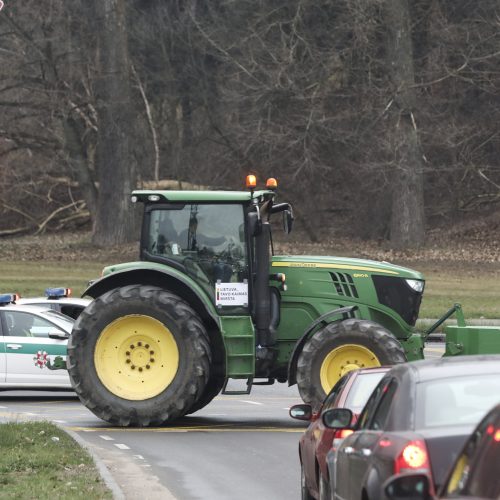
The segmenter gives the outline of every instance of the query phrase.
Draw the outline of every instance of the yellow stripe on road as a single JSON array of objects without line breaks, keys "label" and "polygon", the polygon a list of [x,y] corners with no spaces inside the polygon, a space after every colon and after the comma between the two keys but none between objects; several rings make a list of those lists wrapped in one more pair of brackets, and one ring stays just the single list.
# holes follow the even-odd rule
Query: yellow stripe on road
[{"label": "yellow stripe on road", "polygon": [[146,432],[171,433],[190,432],[196,431],[199,432],[276,432],[303,433],[307,427],[301,428],[285,428],[263,427],[254,428],[248,427],[216,427],[194,426],[192,427],[180,427],[158,428],[131,428],[115,427],[109,428],[97,427],[93,428],[87,427],[65,427],[76,432]]}]

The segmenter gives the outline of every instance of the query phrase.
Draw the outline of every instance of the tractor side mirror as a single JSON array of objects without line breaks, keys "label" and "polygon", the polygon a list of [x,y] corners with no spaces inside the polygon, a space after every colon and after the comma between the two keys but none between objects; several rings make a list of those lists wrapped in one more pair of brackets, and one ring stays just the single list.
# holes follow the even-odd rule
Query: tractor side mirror
[{"label": "tractor side mirror", "polygon": [[283,228],[285,233],[288,234],[292,231],[292,228],[294,219],[293,215],[291,211],[287,209],[283,211]]}]

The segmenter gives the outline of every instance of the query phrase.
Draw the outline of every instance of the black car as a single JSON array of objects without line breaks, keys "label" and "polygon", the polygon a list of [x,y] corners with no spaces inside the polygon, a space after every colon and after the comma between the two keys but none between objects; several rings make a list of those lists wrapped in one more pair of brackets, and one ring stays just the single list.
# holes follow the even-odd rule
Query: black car
[{"label": "black car", "polygon": [[[500,356],[482,355],[420,361],[397,365],[390,370],[376,387],[360,416],[352,434],[343,441],[336,452],[334,460],[328,463],[332,497],[336,499],[355,500],[372,500],[381,498],[383,484],[391,475],[409,472],[423,473],[430,477],[436,492],[445,480],[448,470],[474,427],[492,406],[500,401]],[[338,429],[350,428],[352,415],[349,409],[331,409],[322,415],[326,426]]]},{"label": "black car", "polygon": [[[437,497],[438,499],[459,498],[467,498],[496,499],[500,498],[500,404],[492,409],[471,434],[452,467]],[[417,500],[425,500],[436,498],[433,494],[433,488],[428,476],[424,474],[406,474],[394,476],[389,479],[383,489],[388,500],[406,500],[410,498]]]}]

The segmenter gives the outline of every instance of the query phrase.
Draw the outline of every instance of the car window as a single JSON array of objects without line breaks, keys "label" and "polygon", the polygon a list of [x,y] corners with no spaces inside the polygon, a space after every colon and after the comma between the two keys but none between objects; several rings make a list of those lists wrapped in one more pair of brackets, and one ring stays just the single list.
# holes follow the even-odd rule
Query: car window
[{"label": "car window", "polygon": [[460,455],[454,465],[444,489],[447,495],[454,496],[468,496],[497,499],[500,494],[500,477],[497,472],[498,464],[500,460],[500,418],[493,414],[482,421],[468,439]]},{"label": "car window", "polygon": [[362,409],[376,386],[385,374],[385,372],[374,371],[376,372],[367,372],[359,374],[355,379],[346,399],[345,407],[350,408],[355,413],[359,413]]},{"label": "car window", "polygon": [[84,308],[83,306],[71,305],[65,305],[61,304],[60,309],[61,313],[74,319],[76,319],[83,310]]},{"label": "car window", "polygon": [[465,490],[465,492],[472,497],[483,498],[496,499],[500,498],[500,476],[498,473],[498,465],[500,462],[500,419],[497,415],[497,421],[493,424],[489,424],[486,428],[479,446],[471,464],[471,468]]},{"label": "car window", "polygon": [[323,405],[323,410],[330,409],[336,407],[336,402],[339,396],[346,384],[349,379],[350,375],[346,374],[337,382],[325,399]]},{"label": "car window", "polygon": [[388,380],[384,378],[376,387],[372,393],[360,415],[358,421],[357,428],[361,429],[366,428],[373,415],[376,408],[382,392],[384,388],[388,384]]},{"label": "car window", "polygon": [[396,381],[393,378],[388,384],[383,387],[382,391],[381,398],[378,404],[371,420],[368,425],[368,428],[374,430],[381,430],[385,429],[386,424],[390,409],[395,396],[397,392],[397,388],[398,386]]},{"label": "car window", "polygon": [[475,424],[498,402],[498,389],[500,385],[500,374],[492,373],[491,374],[473,375],[434,380],[418,384],[417,391],[417,404],[416,429],[443,426]]},{"label": "car window", "polygon": [[36,315],[24,312],[12,311],[4,311],[4,316],[8,336],[27,337],[48,337],[49,332],[58,330],[64,335],[64,331],[52,323]]}]

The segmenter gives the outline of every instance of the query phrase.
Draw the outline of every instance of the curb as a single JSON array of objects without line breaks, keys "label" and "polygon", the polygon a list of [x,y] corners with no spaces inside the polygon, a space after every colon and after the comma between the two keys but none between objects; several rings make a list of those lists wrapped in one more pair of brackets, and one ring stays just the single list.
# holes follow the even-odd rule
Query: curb
[{"label": "curb", "polygon": [[92,458],[101,477],[106,485],[111,490],[114,500],[125,500],[126,498],[122,490],[111,474],[109,470],[99,456],[94,452],[89,444],[75,432],[66,428],[59,424],[52,421],[53,424],[63,431],[67,433],[70,437],[76,441],[78,445],[86,451]]}]

